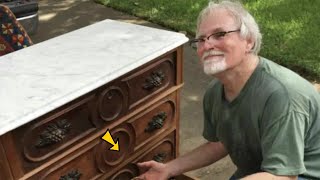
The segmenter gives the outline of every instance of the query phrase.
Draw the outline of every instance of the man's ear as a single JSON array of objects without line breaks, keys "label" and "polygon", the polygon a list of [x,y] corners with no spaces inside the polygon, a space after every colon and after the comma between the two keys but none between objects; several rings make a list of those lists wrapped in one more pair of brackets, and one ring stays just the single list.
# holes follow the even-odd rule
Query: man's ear
[{"label": "man's ear", "polygon": [[246,40],[247,43],[246,48],[246,52],[251,52],[255,44],[255,43],[251,38]]}]

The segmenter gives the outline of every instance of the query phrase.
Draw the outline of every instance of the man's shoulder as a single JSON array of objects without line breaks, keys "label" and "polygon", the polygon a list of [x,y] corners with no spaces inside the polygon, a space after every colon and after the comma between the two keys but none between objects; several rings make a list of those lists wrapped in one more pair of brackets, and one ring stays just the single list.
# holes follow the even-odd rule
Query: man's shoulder
[{"label": "man's shoulder", "polygon": [[301,76],[295,72],[291,70],[272,61],[265,58],[261,58],[262,63],[261,64],[261,69],[260,73],[262,74],[260,80],[267,82],[265,83],[270,83],[274,86],[276,86],[289,90],[297,90],[302,87],[310,86],[312,84],[305,79]]},{"label": "man's shoulder", "polygon": [[287,68],[277,64],[276,63],[262,57],[262,62],[259,81],[261,82],[261,86],[263,87],[263,91],[270,91],[273,95],[274,91],[275,93],[284,95],[282,98],[307,100],[316,93],[315,89],[310,82],[291,70]]}]

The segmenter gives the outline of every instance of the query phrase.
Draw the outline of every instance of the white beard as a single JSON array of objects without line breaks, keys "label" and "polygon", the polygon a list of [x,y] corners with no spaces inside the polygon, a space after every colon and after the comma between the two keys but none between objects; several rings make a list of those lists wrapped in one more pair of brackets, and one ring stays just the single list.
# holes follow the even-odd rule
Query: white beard
[{"label": "white beard", "polygon": [[227,68],[227,64],[225,60],[225,57],[218,57],[221,59],[217,59],[217,57],[212,57],[212,59],[207,59],[203,61],[203,69],[205,73],[205,74],[209,75],[213,75],[221,72],[226,70]]}]

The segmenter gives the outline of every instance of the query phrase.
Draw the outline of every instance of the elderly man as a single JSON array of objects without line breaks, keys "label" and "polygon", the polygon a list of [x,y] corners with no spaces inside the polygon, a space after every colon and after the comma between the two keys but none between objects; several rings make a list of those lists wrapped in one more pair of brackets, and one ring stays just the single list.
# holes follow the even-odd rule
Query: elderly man
[{"label": "elderly man", "polygon": [[211,1],[198,17],[197,38],[191,42],[196,46],[199,57],[205,73],[216,78],[208,87],[203,101],[204,115],[204,127],[203,136],[209,141],[191,152],[165,164],[158,163],[151,161],[138,164],[142,169],[148,170],[139,178],[150,179],[167,179],[190,170],[203,167],[215,162],[229,155],[237,168],[231,179],[241,178],[246,179],[320,179],[320,96],[313,86],[307,81],[295,73],[275,63],[257,55],[261,44],[261,36],[258,26],[252,16],[238,3],[224,1],[217,4]]}]

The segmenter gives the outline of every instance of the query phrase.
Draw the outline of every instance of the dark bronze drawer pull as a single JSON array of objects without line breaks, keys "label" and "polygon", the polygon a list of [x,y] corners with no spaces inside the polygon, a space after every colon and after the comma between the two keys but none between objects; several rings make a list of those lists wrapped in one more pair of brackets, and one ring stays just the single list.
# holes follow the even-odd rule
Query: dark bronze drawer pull
[{"label": "dark bronze drawer pull", "polygon": [[35,146],[38,148],[42,148],[52,144],[58,143],[58,142],[62,141],[70,130],[71,128],[71,123],[70,123],[65,119],[58,121],[55,123],[49,124],[45,129],[39,136],[39,139]]},{"label": "dark bronze drawer pull", "polygon": [[164,161],[167,156],[165,153],[160,153],[156,154],[153,158],[154,161],[162,163],[163,161],[164,163]]},{"label": "dark bronze drawer pull", "polygon": [[145,83],[143,86],[143,89],[150,90],[151,90],[156,87],[158,87],[162,84],[162,80],[163,81],[165,76],[163,72],[159,70],[159,71],[152,72],[151,76],[146,78]]},{"label": "dark bronze drawer pull", "polygon": [[165,112],[161,112],[157,114],[158,115],[153,116],[152,120],[148,123],[148,127],[145,128],[145,132],[151,132],[158,129],[162,128],[165,120],[167,118],[167,114]]},{"label": "dark bronze drawer pull", "polygon": [[61,176],[59,180],[79,180],[81,175],[83,175],[77,171],[79,170],[75,170],[70,172],[66,175]]}]

